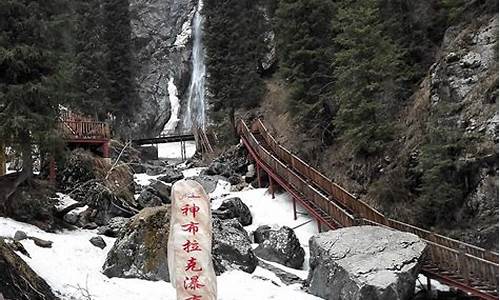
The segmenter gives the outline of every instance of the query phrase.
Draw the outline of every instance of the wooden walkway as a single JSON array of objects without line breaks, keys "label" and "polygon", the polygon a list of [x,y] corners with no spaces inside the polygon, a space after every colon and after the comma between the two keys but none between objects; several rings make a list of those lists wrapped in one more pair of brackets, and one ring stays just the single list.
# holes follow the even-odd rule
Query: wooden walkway
[{"label": "wooden walkway", "polygon": [[276,182],[292,195],[294,207],[297,200],[319,223],[331,229],[341,227],[361,225],[378,225],[415,234],[422,238],[428,244],[426,257],[422,273],[445,284],[456,288],[481,299],[498,299],[498,254],[412,225],[388,218],[366,203],[358,199],[299,158],[277,143],[260,120],[255,121],[250,129],[241,119],[238,123],[238,131],[244,144],[252,157],[256,162],[257,172],[262,169],[268,174],[272,189],[272,181]]}]

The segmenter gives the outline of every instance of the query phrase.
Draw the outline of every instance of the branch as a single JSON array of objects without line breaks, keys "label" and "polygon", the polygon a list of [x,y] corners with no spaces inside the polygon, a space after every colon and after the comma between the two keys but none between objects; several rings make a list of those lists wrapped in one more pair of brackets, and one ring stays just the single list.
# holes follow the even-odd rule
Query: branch
[{"label": "branch", "polygon": [[124,152],[128,147],[131,143],[131,141],[128,141],[124,146],[121,151],[111,168],[108,171],[105,177],[105,180],[107,180],[112,171],[116,168],[117,165],[120,160],[120,159]]}]

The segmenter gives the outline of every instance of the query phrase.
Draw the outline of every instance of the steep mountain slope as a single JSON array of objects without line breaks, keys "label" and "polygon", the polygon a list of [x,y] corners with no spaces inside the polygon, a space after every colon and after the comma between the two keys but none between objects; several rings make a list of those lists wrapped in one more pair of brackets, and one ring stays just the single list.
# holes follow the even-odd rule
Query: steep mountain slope
[{"label": "steep mountain slope", "polygon": [[350,143],[337,140],[333,143],[325,142],[327,138],[311,136],[294,121],[287,107],[287,100],[290,96],[289,84],[276,76],[267,82],[268,91],[258,109],[251,111],[242,111],[241,115],[262,115],[275,134],[279,141],[352,192],[396,218],[447,233],[460,239],[485,247],[498,249],[498,48],[498,14],[480,1],[469,1],[468,9],[461,17],[461,21],[446,29],[439,46],[427,49],[434,52],[434,62],[425,75],[413,89],[415,93],[398,104],[394,126],[395,135],[384,151],[375,155],[363,156],[355,155]]}]

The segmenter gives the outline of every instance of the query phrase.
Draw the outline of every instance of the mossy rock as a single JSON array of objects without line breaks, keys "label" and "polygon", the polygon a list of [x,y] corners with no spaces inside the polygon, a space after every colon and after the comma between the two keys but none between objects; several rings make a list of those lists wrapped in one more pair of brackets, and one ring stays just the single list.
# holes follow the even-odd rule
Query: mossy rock
[{"label": "mossy rock", "polygon": [[121,231],[119,236],[108,255],[103,267],[103,272],[107,277],[137,278],[149,280],[160,280],[169,281],[168,265],[167,260],[167,245],[170,226],[170,204],[165,206],[149,207],[144,209],[130,220],[125,229]]}]

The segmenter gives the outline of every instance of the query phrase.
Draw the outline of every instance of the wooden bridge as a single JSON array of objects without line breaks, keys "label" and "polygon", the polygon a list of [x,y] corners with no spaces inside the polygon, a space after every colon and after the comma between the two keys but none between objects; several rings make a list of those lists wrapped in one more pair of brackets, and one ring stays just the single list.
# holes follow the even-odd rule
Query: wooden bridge
[{"label": "wooden bridge", "polygon": [[203,128],[197,127],[192,127],[192,134],[188,134],[166,135],[162,134],[156,137],[143,138],[139,139],[134,139],[132,142],[136,145],[140,146],[140,145],[168,143],[180,142],[181,150],[181,158],[186,160],[186,152],[185,141],[196,141],[196,149],[202,153],[213,153],[214,151],[206,132]]},{"label": "wooden bridge", "polygon": [[276,141],[268,131],[261,120],[254,121],[250,129],[244,121],[240,120],[236,126],[245,146],[256,163],[257,175],[260,181],[260,171],[263,170],[269,175],[270,187],[274,197],[273,182],[277,183],[293,197],[294,217],[297,218],[296,207],[297,200],[317,221],[319,229],[324,226],[330,229],[349,226],[364,225],[376,225],[416,234],[428,244],[427,251],[422,272],[428,279],[427,283],[430,289],[430,278],[435,279],[442,283],[458,289],[472,296],[482,299],[498,299],[498,254],[427,230],[386,217],[368,204],[357,198],[280,145]]}]

